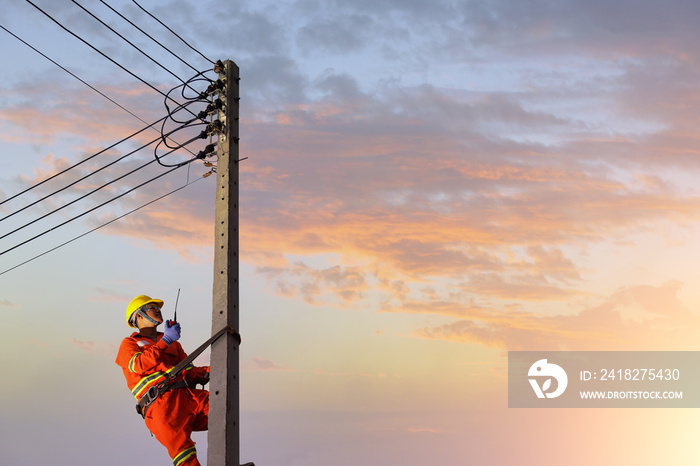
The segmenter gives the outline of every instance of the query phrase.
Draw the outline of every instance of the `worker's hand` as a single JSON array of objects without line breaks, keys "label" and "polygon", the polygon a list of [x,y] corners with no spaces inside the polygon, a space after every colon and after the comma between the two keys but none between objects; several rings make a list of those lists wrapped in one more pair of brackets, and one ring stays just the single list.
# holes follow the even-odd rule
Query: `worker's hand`
[{"label": "worker's hand", "polygon": [[199,384],[203,387],[208,383],[210,379],[209,372],[207,372],[202,376],[194,379],[193,381],[195,385]]},{"label": "worker's hand", "polygon": [[174,323],[168,320],[165,323],[164,335],[162,339],[169,345],[173,342],[179,340],[181,331],[179,323]]}]

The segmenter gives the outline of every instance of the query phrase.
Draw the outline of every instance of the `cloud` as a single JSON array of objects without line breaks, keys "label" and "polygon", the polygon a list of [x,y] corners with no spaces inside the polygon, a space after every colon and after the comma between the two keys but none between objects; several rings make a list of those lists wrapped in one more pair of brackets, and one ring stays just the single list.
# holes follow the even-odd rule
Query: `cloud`
[{"label": "cloud", "polygon": [[[461,42],[465,48],[472,50],[482,48],[521,57],[530,57],[541,54],[555,55],[576,53],[603,56],[633,56],[677,50],[688,50],[688,41],[698,36],[688,19],[689,15],[697,14],[696,6],[684,1],[672,2],[672,8],[660,8],[653,2],[636,9],[637,4],[629,1],[618,2],[613,5],[600,1],[589,2],[578,0],[552,5],[544,1],[529,2],[527,6],[506,0],[486,4],[478,2],[459,2],[444,25],[443,34],[451,40],[451,45]],[[670,36],[666,27],[671,24],[678,28]]]},{"label": "cloud", "polygon": [[[65,158],[47,155],[33,177],[21,176],[19,185],[24,187],[35,186],[30,192],[10,201],[2,210],[7,215],[21,212],[32,219],[20,226],[20,230],[33,223],[49,231],[69,219],[73,225],[81,223],[83,233],[109,223],[117,217],[147,204],[183,186],[189,181],[199,181],[202,168],[199,164],[160,178],[164,170],[155,163],[151,155],[117,153],[110,151],[77,166]],[[214,184],[205,182],[191,185],[184,191],[119,220],[99,232],[137,238],[155,244],[159,247],[176,249],[187,261],[209,260],[214,226],[209,218],[214,209],[212,196],[204,202],[202,193],[210,193]],[[48,178],[65,171],[53,180]]]},{"label": "cloud", "polygon": [[98,351],[98,344],[94,341],[88,340],[82,341],[84,340],[78,340],[73,338],[69,341],[77,348],[82,351],[89,353],[94,353]]},{"label": "cloud", "polygon": [[363,49],[366,45],[367,36],[366,32],[371,31],[377,26],[371,16],[364,14],[349,14],[347,15],[339,15],[333,18],[324,17],[312,20],[299,29],[297,35],[297,43],[301,48],[306,50],[316,48],[321,52],[330,54],[339,53],[344,54]]},{"label": "cloud", "polygon": [[[599,129],[540,110],[531,111],[516,96],[462,94],[430,86],[403,88],[392,86],[371,93],[361,90],[352,76],[329,72],[311,85],[323,93],[319,100],[301,105],[285,100],[270,119],[259,118],[244,124],[250,158],[242,167],[241,231],[242,259],[256,264],[276,292],[312,304],[335,303],[348,304],[368,298],[374,283],[403,283],[402,294],[435,277],[449,278],[461,293],[499,299],[564,300],[585,294],[580,267],[569,251],[653,227],[663,221],[689,226],[698,219],[699,198],[682,192],[662,173],[636,167],[630,179],[618,179],[619,170],[629,170],[630,144],[645,154],[644,142],[622,137],[621,142],[590,139]],[[179,251],[188,261],[210,260],[212,203],[198,183],[195,194],[177,202],[161,201],[157,209],[147,209],[113,224],[107,231]],[[492,137],[493,125],[573,135],[551,145]],[[90,220],[93,225],[109,220],[125,209],[141,205],[156,196],[142,190],[119,201],[110,211]],[[303,262],[284,259],[288,255],[337,254],[341,263],[333,268],[315,268]],[[47,157],[45,169],[32,182],[67,165],[66,158]],[[68,191],[74,196],[109,178],[106,172],[87,185]],[[657,161],[673,168],[685,163],[682,157]],[[115,186],[98,195],[101,200],[119,192]],[[302,78],[298,90],[306,94],[308,84]],[[136,160],[124,164],[124,171],[141,163]],[[602,150],[607,154],[604,163],[597,163]],[[173,177],[162,188],[177,185]]]},{"label": "cloud", "polygon": [[113,290],[107,289],[100,287],[95,287],[94,290],[96,294],[91,295],[90,299],[94,301],[105,302],[119,302],[121,303],[130,301],[133,298],[131,297]]},{"label": "cloud", "polygon": [[[654,135],[642,138],[621,135],[618,139],[602,138],[602,129],[540,111],[531,111],[515,97],[458,94],[432,87],[390,89],[371,95],[352,87],[352,81],[342,80],[339,88],[317,104],[289,107],[283,124],[258,121],[247,126],[255,156],[242,176],[250,190],[243,194],[249,230],[242,229],[243,258],[261,265],[260,271],[277,283],[277,290],[286,295],[310,297],[321,293],[322,286],[302,266],[284,261],[284,255],[338,254],[345,266],[364,268],[365,282],[391,278],[414,286],[435,277],[450,278],[461,291],[501,299],[563,300],[586,295],[580,263],[571,253],[605,241],[623,241],[634,232],[653,231],[662,223],[691,226],[698,220],[699,197],[674,184],[673,170],[685,166],[683,158],[653,158],[653,149],[645,145]],[[547,145],[491,136],[491,123],[567,135]],[[648,155],[653,165],[633,164],[632,153],[638,158]],[[368,293],[350,295],[360,300]]]},{"label": "cloud", "polygon": [[7,308],[18,308],[18,305],[6,299],[2,299],[4,300],[0,300],[0,307]]},{"label": "cloud", "polygon": [[291,367],[279,365],[268,359],[263,357],[255,357],[250,361],[242,364],[242,369],[247,371],[278,372],[292,372],[294,371]]},{"label": "cloud", "polygon": [[[114,138],[114,135],[129,135],[157,120],[154,110],[164,111],[161,98],[156,97],[154,91],[143,89],[125,89],[120,86],[103,83],[95,87],[104,94],[148,123],[139,120],[89,88],[79,83],[67,82],[65,78],[49,81],[48,77],[40,77],[35,80],[20,83],[11,88],[5,88],[0,91],[8,99],[8,103],[0,110],[6,130],[2,132],[4,140],[14,142],[25,140],[31,135],[32,143],[39,147],[55,146],[60,138],[76,138],[88,144],[110,144],[122,138]],[[18,95],[42,95],[42,100],[14,102]],[[44,92],[49,86],[53,92]],[[147,132],[143,137],[151,136]],[[150,106],[143,104],[150,101]]]},{"label": "cloud", "polygon": [[[153,209],[146,211],[140,211],[138,215],[131,215],[112,224],[103,233],[127,237],[154,245],[158,248],[176,250],[184,260],[197,263],[212,260],[213,226],[210,220],[202,216],[199,212],[183,209],[175,210],[166,210],[161,204],[160,209]],[[100,217],[95,223],[104,223],[114,217],[109,215]]]},{"label": "cloud", "polygon": [[659,286],[633,286],[621,288],[598,305],[586,308],[576,313],[552,315],[483,308],[465,308],[454,302],[435,307],[426,302],[422,312],[457,316],[461,318],[450,323],[431,327],[423,327],[415,332],[415,336],[464,343],[475,343],[512,350],[695,350],[697,345],[693,329],[700,323],[700,315],[684,308],[677,296],[682,284],[675,280]]},{"label": "cloud", "polygon": [[262,105],[276,107],[280,102],[289,103],[300,103],[306,101],[307,78],[295,61],[284,55],[266,55],[257,56],[253,59],[246,59],[241,61],[241,77],[251,84],[241,92]]},{"label": "cloud", "polygon": [[345,377],[354,376],[366,378],[386,378],[390,376],[383,373],[373,373],[359,372],[357,373],[353,372],[335,371],[330,371],[322,369],[318,369],[313,372],[318,375],[332,377],[341,376]]},{"label": "cloud", "polygon": [[441,434],[445,432],[445,431],[441,429],[430,428],[422,427],[418,428],[414,427],[409,427],[407,430],[412,433],[422,433]]},{"label": "cloud", "polygon": [[324,376],[345,376],[349,374],[345,372],[343,372],[329,371],[321,369],[317,369],[315,372],[316,374]]},{"label": "cloud", "polygon": [[[312,304],[350,305],[378,298],[381,311],[423,313],[427,306],[446,316],[476,313],[485,319],[502,306],[565,302],[590,295],[585,250],[600,243],[632,243],[632,234],[657,231],[660,225],[689,228],[699,220],[700,198],[684,177],[698,168],[695,101],[699,70],[684,39],[699,34],[688,17],[696,8],[680,1],[676,10],[576,2],[553,6],[537,1],[526,7],[509,2],[394,1],[364,2],[300,2],[276,5],[224,5],[230,32],[226,53],[241,52],[242,88],[241,151],[250,158],[241,165],[241,258],[254,265],[275,293]],[[23,105],[16,102],[2,111],[7,125],[23,134],[36,131],[39,144],[48,144],[65,134],[78,134],[81,153],[89,153],[115,134],[128,134],[133,118],[103,102],[95,103],[90,91],[60,81],[48,101]],[[213,203],[209,181],[192,186],[186,197],[166,199],[101,231],[177,251],[189,261],[208,261],[211,257]],[[148,201],[183,181],[173,177],[120,200],[88,222],[94,226]],[[137,84],[127,89],[110,79],[103,87],[140,113],[157,114],[148,90]],[[25,186],[55,172],[75,160],[66,153],[52,152],[33,176],[15,180]],[[37,81],[3,89],[4,95],[34,95],[48,83]],[[65,193],[68,200],[115,176],[110,170]],[[647,24],[650,17],[674,20],[679,33],[668,40],[665,27]],[[182,25],[183,11],[155,8],[168,20]],[[317,266],[305,257],[334,255],[333,266]],[[187,4],[188,24],[204,24],[205,17]],[[455,324],[454,332],[490,335],[483,328]],[[121,184],[100,192],[95,199],[106,199],[125,189]],[[126,171],[151,158],[145,154],[121,165]],[[533,313],[527,321],[546,322]],[[74,177],[95,167],[87,164]],[[358,59],[373,66],[356,67]]]},{"label": "cloud", "polygon": [[[246,9],[240,4],[227,4],[218,5],[229,21],[229,32],[224,39],[229,42],[228,46],[244,51],[245,55],[257,56],[264,55],[281,55],[288,54],[289,50],[288,42],[289,38],[285,22],[273,15],[271,11],[253,11]],[[215,41],[215,45],[221,45],[221,38]],[[249,5],[252,10],[256,5]],[[208,35],[204,35],[205,40]]]},{"label": "cloud", "polygon": [[[344,183],[336,173],[318,173],[319,183],[311,185],[304,176],[298,185],[288,177],[271,182],[280,196],[262,191],[260,200],[248,198],[259,207],[248,216],[250,228],[241,232],[245,259],[268,261],[286,254],[340,253],[343,257],[372,264],[381,263],[384,269],[392,269],[401,274],[397,277],[413,281],[427,277],[470,277],[465,286],[495,292],[513,286],[538,287],[533,293],[551,297],[580,282],[582,272],[562,248],[569,245],[583,246],[612,237],[620,237],[664,220],[690,225],[697,219],[698,198],[671,193],[664,182],[634,186],[577,173],[560,172],[551,177],[537,168],[515,171],[482,169],[467,160],[459,171],[450,170],[454,183],[445,182],[445,171],[428,166],[413,167],[409,158],[401,165],[395,164],[402,177],[384,178],[375,182],[371,170],[366,171],[364,193],[356,195],[353,184]],[[387,196],[388,184],[409,185],[419,172],[423,180],[412,187],[395,188],[396,195]],[[337,164],[349,166],[347,172],[362,165],[339,159]],[[301,276],[299,267],[290,265],[290,274]],[[281,193],[299,192],[304,194],[282,197]],[[328,175],[335,177],[336,183],[328,185]],[[318,192],[308,192],[308,186],[317,186]],[[313,172],[321,167],[308,165]]]},{"label": "cloud", "polygon": [[340,304],[351,302],[362,298],[364,293],[369,287],[365,279],[363,270],[356,267],[347,267],[335,266],[320,270],[312,268],[301,262],[296,262],[290,267],[258,267],[258,272],[268,277],[274,284],[274,289],[278,294],[289,297],[301,295],[307,304],[326,304],[326,293],[340,300]]},{"label": "cloud", "polygon": [[388,376],[388,374],[382,373],[366,373],[362,372],[364,373],[358,373],[358,375],[362,377],[373,378],[387,378]]}]

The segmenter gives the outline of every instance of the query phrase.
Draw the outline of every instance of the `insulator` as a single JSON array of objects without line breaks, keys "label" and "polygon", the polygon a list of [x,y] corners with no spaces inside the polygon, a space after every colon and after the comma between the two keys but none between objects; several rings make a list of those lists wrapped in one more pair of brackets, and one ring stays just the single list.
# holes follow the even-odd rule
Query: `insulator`
[{"label": "insulator", "polygon": [[196,158],[200,159],[204,159],[207,156],[211,154],[215,151],[216,144],[209,144],[201,151],[197,154]]}]

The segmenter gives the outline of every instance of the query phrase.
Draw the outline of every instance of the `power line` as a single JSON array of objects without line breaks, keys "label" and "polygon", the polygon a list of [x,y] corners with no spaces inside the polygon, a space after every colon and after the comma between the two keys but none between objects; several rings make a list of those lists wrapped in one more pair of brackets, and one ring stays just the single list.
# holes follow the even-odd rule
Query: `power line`
[{"label": "power line", "polygon": [[[145,124],[147,124],[147,122],[111,98],[70,71],[54,60],[0,24],[0,27],[15,38],[52,63],[97,93]],[[169,116],[150,124],[147,128],[154,126],[155,124],[172,116],[170,113]],[[204,72],[199,72],[187,82],[192,82],[198,76],[203,75]],[[11,199],[10,198],[0,202],[1,205]],[[184,148],[193,155],[196,155],[187,148]],[[188,102],[186,106],[193,102]],[[185,97],[183,91],[183,99]],[[135,133],[132,137],[139,133]],[[166,109],[169,109],[166,104]]]},{"label": "power line", "polygon": [[[58,63],[18,36],[0,24],[0,28],[1,28],[18,40],[57,66],[68,73],[72,76],[98,93],[129,113],[133,116],[145,123],[145,121],[121,105],[98,90]],[[2,205],[10,200],[15,198],[20,195],[25,193],[30,190],[54,178],[83,163],[104,152],[112,148],[118,144],[132,137],[133,137],[141,132],[147,128],[144,128],[128,137],[111,146],[76,164],[56,174],[51,177],[20,192],[0,202],[0,205]],[[165,117],[158,121],[153,123],[147,127],[151,127],[160,122],[164,122],[168,118],[172,118],[173,111],[172,111],[166,106],[169,111],[168,117]],[[173,110],[176,112],[183,108],[185,108],[194,101],[191,101],[184,105],[180,104],[178,109]],[[188,81],[189,83],[199,76],[203,75],[203,72],[198,72],[195,76]],[[73,2],[75,3],[89,13],[99,21],[103,24],[105,24],[93,15],[79,4],[77,2]],[[169,97],[170,92],[167,94],[163,94],[167,100],[169,98],[175,102],[175,100]],[[14,212],[14,213],[7,216],[0,220],[1,221],[10,216],[18,212]],[[188,83],[187,83],[178,77],[183,83],[189,87]],[[116,33],[113,29],[109,29]],[[167,135],[163,135],[164,139]],[[194,156],[195,154],[190,151]],[[23,208],[19,211],[24,210]],[[172,133],[172,132],[167,134],[172,134]],[[40,201],[44,199],[43,197]],[[44,11],[40,9],[40,11]],[[184,91],[183,96],[184,98]]]},{"label": "power line", "polygon": [[[204,118],[207,112],[201,112],[196,118],[181,122],[181,126],[167,133],[162,128],[160,137],[123,156],[115,161],[92,172],[64,187],[33,202],[14,212],[0,219],[0,222],[56,194],[101,171],[131,155],[139,150],[144,148],[160,139],[165,141],[174,133],[182,129],[189,127],[195,120]],[[32,186],[0,202],[1,205],[47,182],[86,162],[125,141],[133,137],[146,129],[160,122],[165,123],[166,118],[172,118],[173,114],[185,108],[191,104],[197,101],[197,99],[191,99],[190,101],[169,112],[169,116],[161,119],[135,133],[130,136],[91,156]],[[167,147],[175,150],[184,148],[190,152],[195,158],[203,158],[210,153],[209,146],[205,150],[196,155],[185,147],[189,142],[174,147],[166,144]],[[163,164],[156,152],[155,159],[159,164],[168,167],[177,166]],[[25,225],[19,229],[0,237],[1,239],[29,225]],[[206,137],[206,134],[202,133],[197,138]],[[189,80],[193,80],[202,73],[199,73]],[[186,164],[190,162],[181,162],[181,164]]]},{"label": "power line", "polygon": [[[164,121],[172,115],[167,116],[156,121],[134,133],[120,140],[106,148],[72,165],[53,175],[19,192],[0,202],[0,206],[18,197],[71,170],[96,157],[124,142],[134,137],[144,131]],[[192,123],[193,119],[186,122],[181,122],[183,125],[165,134],[161,129],[161,136],[150,142],[127,154],[123,157],[117,160],[118,161],[153,143],[159,139],[168,138],[170,135]],[[89,176],[98,172],[105,168],[104,167],[91,173]],[[176,148],[183,148],[188,149],[184,145],[180,145]],[[0,219],[1,221],[17,212]],[[185,106],[189,105],[194,102],[188,102]],[[112,162],[111,165],[117,162]]]},{"label": "power line", "polygon": [[97,21],[130,45],[165,71],[170,74],[178,80],[184,84],[188,84],[181,78],[172,71],[153,58],[137,46],[107,24],[86,8],[75,0],[70,0],[75,4]]},{"label": "power line", "polygon": [[[0,240],[5,238],[63,209],[72,205],[102,189],[117,182],[138,171],[156,162],[158,159],[154,159],[114,179],[71,201],[41,216],[36,218],[25,224],[1,236],[0,235]],[[201,138],[198,136],[191,139],[183,145],[183,146]],[[177,168],[197,159],[191,159],[191,160],[175,166]],[[140,148],[121,158],[123,158],[134,153],[141,149]],[[167,155],[175,151],[181,147],[179,147],[170,151]],[[149,145],[158,140],[157,139],[148,144]],[[5,253],[0,253],[1,255]]]},{"label": "power line", "polygon": [[[198,118],[205,123],[215,102],[210,103],[207,110],[196,115],[186,107],[196,102],[209,102],[209,94],[216,91],[216,83],[199,72],[193,77],[186,81],[158,62],[108,25],[76,1],[71,0],[92,17],[166,71],[184,84],[174,88],[182,87],[182,98],[189,102],[183,105],[169,95],[172,90],[166,94],[113,59],[68,28],[30,0],[25,0],[64,30],[129,74],[158,93],[164,96],[167,116],[72,166],[0,202],[0,206],[99,155],[161,122],[161,142],[171,149],[166,140],[168,136],[191,125]],[[213,125],[209,124],[201,134],[159,156],[155,148],[155,159],[132,170],[125,174],[102,185],[91,191],[11,232],[0,237],[2,239],[58,211],[67,207],[108,186],[142,169],[156,161],[162,165],[172,168],[128,190],[52,227],[1,252],[0,256],[20,247],[131,193],[136,190],[198,159],[203,159],[211,153],[215,144],[209,144],[206,149],[187,161],[172,165],[164,165],[160,159],[182,148],[193,142],[210,134]],[[102,96],[140,120],[142,119],[77,76],[1,25],[2,29]],[[87,232],[5,271],[1,275],[44,255],[87,234],[126,216],[191,184],[188,180],[185,185]],[[1,219],[1,221],[62,191],[122,160],[126,157],[152,144],[156,139],[111,163],[92,172],[76,181]],[[165,121],[170,118],[179,123],[172,115],[184,109],[195,117],[174,130],[165,134],[164,129]],[[209,89],[191,98],[185,95],[185,88],[194,90],[190,85],[198,80],[212,83]],[[213,62],[189,44],[165,24],[134,1],[134,3],[189,47],[209,62]],[[131,22],[102,0],[101,2],[148,37],[191,68],[197,70]],[[178,106],[171,111],[167,104],[169,99]]]},{"label": "power line", "polygon": [[143,34],[149,38],[184,64],[189,67],[196,72],[199,71],[186,61],[172,51],[160,42],[131,21],[111,6],[104,0],[99,1],[135,28]]},{"label": "power line", "polygon": [[123,193],[96,206],[57,225],[14,246],[1,252],[0,251],[0,256],[9,252],[53,231],[98,209],[109,203],[119,199],[132,192],[164,176],[169,174],[183,166],[184,165],[179,165],[156,176],[128,190]]},{"label": "power line", "polygon": [[[50,197],[55,195],[69,188],[95,174],[117,163],[125,158],[130,156],[161,139],[157,138],[148,143],[132,151],[86,175],[59,189],[11,213],[0,219],[1,222],[45,200]],[[0,239],[14,232],[14,231],[4,236],[0,237]],[[42,217],[34,221],[39,221]],[[63,206],[62,208],[67,206]],[[30,225],[28,224],[24,226]]]},{"label": "power line", "polygon": [[17,232],[49,216],[66,208],[104,188],[142,169],[155,162],[155,160],[152,160],[123,175],[104,184],[81,196],[41,216],[36,218],[21,226],[1,236],[0,235],[0,240]]},{"label": "power line", "polygon": [[125,217],[164,198],[181,190],[194,183],[203,179],[201,177],[189,182],[189,181],[184,185],[157,198],[128,212],[96,227],[86,232],[35,256],[0,273],[1,276],[34,260],[58,249],[99,229]]},{"label": "power line", "polygon": [[0,202],[0,206],[13,199],[32,190],[82,164],[132,138],[149,128],[167,119],[169,117],[164,117],[145,127],[129,136],[126,137],[104,149],[57,173],[19,192]]},{"label": "power line", "polygon": [[159,19],[139,4],[136,0],[132,0],[133,3],[137,5],[140,9],[146,13],[179,39],[186,45],[201,56],[206,60],[213,64],[216,62],[208,58],[195,48],[187,42]]},{"label": "power line", "polygon": [[[85,44],[123,70],[147,86],[164,96],[166,96],[166,94],[125,67],[117,62],[106,54],[66,27],[48,13],[39,7],[30,0],[24,0],[33,6],[42,13],[67,32]],[[176,104],[181,105],[180,103],[171,98]]]},{"label": "power line", "polygon": [[61,65],[18,36],[0,24],[0,27],[15,38],[39,54],[64,71],[88,87],[120,108],[144,123],[148,123],[138,116],[88,83]]}]

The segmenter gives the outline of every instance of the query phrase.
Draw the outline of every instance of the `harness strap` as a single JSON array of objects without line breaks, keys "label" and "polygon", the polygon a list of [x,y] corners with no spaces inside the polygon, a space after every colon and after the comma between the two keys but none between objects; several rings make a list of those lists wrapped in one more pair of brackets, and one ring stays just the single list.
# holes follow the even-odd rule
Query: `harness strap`
[{"label": "harness strap", "polygon": [[166,376],[166,378],[172,379],[178,376],[180,372],[196,359],[202,352],[222,336],[227,333],[233,336],[240,346],[241,340],[240,334],[230,325],[226,325],[209,339],[197,348],[178,364],[172,368],[170,372]]},{"label": "harness strap", "polygon": [[157,398],[157,397],[171,390],[179,388],[186,388],[190,386],[185,379],[179,381],[167,384],[161,383],[153,386],[141,397],[136,406],[136,410],[144,419],[148,408]]}]

